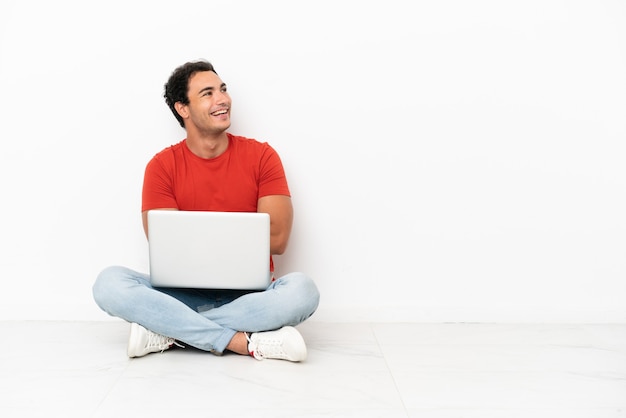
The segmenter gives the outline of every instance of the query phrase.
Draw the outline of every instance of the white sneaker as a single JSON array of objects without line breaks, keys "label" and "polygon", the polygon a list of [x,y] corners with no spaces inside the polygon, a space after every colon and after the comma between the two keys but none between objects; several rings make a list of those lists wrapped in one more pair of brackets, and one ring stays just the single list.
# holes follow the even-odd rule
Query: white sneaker
[{"label": "white sneaker", "polygon": [[248,338],[249,343],[248,348],[250,355],[259,360],[266,359],[282,359],[297,362],[305,360],[307,356],[307,351],[305,343],[299,332],[294,327],[286,326],[278,330],[253,333]]},{"label": "white sneaker", "polygon": [[136,323],[131,323],[130,333],[127,350],[128,357],[140,357],[153,352],[162,352],[170,348],[176,341],[172,338],[167,337],[153,332]]}]

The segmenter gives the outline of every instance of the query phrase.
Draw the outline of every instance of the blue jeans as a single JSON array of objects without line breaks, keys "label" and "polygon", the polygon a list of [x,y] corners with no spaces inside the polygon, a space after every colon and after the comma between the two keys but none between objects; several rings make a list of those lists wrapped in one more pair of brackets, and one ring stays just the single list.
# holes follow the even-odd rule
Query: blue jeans
[{"label": "blue jeans", "polygon": [[173,338],[196,348],[221,354],[237,331],[255,332],[273,330],[289,325],[294,326],[304,321],[314,313],[319,304],[319,292],[313,281],[302,273],[291,273],[275,280],[266,290],[257,292],[167,288],[156,288],[151,285],[149,276],[124,267],[114,266],[105,269],[98,276],[93,286],[93,296],[99,307],[110,315],[121,318],[129,322],[135,322],[156,333]]}]

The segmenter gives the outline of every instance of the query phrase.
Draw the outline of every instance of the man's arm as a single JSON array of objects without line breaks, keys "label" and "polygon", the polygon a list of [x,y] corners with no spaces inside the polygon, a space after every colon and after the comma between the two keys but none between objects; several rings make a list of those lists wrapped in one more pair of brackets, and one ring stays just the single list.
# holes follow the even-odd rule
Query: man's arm
[{"label": "man's arm", "polygon": [[293,208],[290,196],[278,195],[263,196],[258,200],[257,211],[270,214],[270,254],[277,255],[283,254],[286,249],[292,228],[293,218]]}]

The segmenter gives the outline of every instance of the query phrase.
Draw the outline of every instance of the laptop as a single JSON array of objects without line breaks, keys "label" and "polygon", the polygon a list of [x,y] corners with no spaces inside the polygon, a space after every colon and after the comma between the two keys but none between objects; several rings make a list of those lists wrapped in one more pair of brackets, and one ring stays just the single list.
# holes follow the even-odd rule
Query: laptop
[{"label": "laptop", "polygon": [[271,284],[270,264],[270,221],[268,213],[193,211],[159,210],[150,210],[147,216],[148,225],[149,263],[151,282],[153,286],[160,287],[215,289],[264,290]]}]

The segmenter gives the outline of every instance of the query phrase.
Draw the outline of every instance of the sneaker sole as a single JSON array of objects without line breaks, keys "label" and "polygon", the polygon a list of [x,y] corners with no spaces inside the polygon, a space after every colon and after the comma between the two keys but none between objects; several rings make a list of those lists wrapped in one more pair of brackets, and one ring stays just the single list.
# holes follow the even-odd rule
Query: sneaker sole
[{"label": "sneaker sole", "polygon": [[127,349],[127,356],[130,358],[138,357],[138,353],[141,347],[140,335],[142,334],[142,330],[140,329],[140,325],[135,323],[131,323],[130,331]]}]

